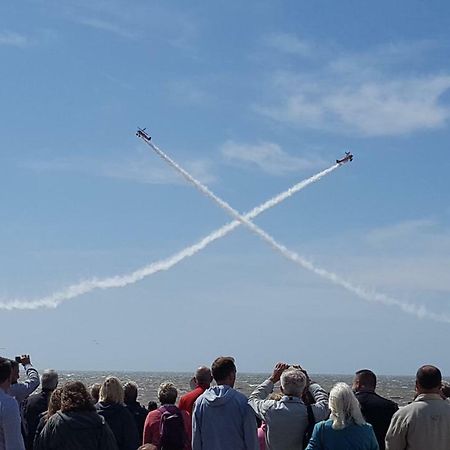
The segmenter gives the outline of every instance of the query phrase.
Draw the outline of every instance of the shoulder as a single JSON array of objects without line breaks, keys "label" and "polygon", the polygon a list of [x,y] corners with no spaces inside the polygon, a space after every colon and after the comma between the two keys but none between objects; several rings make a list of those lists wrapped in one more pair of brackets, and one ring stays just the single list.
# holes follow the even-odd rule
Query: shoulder
[{"label": "shoulder", "polygon": [[328,419],[317,423],[318,428],[331,429],[332,429],[333,421],[332,419]]},{"label": "shoulder", "polygon": [[159,408],[157,409],[152,411],[148,413],[147,417],[147,421],[151,421],[152,422],[161,418],[162,414],[162,413]]},{"label": "shoulder", "polygon": [[313,429],[313,433],[316,434],[324,432],[326,430],[332,430],[332,423],[333,423],[331,419],[326,420],[320,421],[315,424]]},{"label": "shoulder", "polygon": [[367,423],[365,423],[361,425],[360,425],[365,431],[367,433],[371,434],[373,431],[373,426],[370,424],[366,422]]},{"label": "shoulder", "polygon": [[53,428],[60,425],[64,423],[63,413],[62,413],[59,411],[52,415],[46,422],[46,428]]},{"label": "shoulder", "polygon": [[232,391],[235,401],[239,402],[240,403],[246,403],[248,402],[248,398],[245,395],[233,388],[229,390]]},{"label": "shoulder", "polygon": [[403,421],[410,420],[417,412],[422,407],[418,403],[413,401],[413,402],[409,404],[398,409],[394,414],[392,420],[395,421]]},{"label": "shoulder", "polygon": [[375,393],[375,394],[377,401],[384,405],[385,407],[389,407],[393,408],[398,409],[398,404],[393,401],[384,397],[380,396],[380,395]]},{"label": "shoulder", "polygon": [[14,411],[19,411],[19,406],[15,398],[8,394],[4,394],[6,395],[2,395],[0,403],[0,405],[3,410]]}]

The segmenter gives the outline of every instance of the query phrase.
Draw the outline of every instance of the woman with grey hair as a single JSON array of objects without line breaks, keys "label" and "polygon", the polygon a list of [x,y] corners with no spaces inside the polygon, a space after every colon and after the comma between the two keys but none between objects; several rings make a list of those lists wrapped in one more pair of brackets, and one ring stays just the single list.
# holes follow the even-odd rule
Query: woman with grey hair
[{"label": "woman with grey hair", "polygon": [[351,389],[346,383],[337,383],[331,390],[329,398],[329,406],[331,413],[329,420],[320,422],[315,425],[312,435],[306,450],[380,450],[371,425],[365,422],[360,409],[359,403]]},{"label": "woman with grey hair", "polygon": [[186,412],[179,409],[175,404],[177,398],[178,392],[174,384],[170,382],[164,382],[160,384],[158,391],[158,398],[161,405],[158,409],[151,411],[147,416],[144,427],[143,438],[143,444],[149,444],[149,449],[158,450],[162,448],[174,448],[186,450],[190,450],[191,432],[191,425],[189,417]]}]

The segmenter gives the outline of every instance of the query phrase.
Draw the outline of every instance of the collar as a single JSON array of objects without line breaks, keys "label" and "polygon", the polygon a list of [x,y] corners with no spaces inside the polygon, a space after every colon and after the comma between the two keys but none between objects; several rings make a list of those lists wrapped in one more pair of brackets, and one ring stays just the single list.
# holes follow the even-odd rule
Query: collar
[{"label": "collar", "polygon": [[299,397],[293,396],[283,395],[283,396],[280,401],[286,402],[303,403],[303,402]]},{"label": "collar", "polygon": [[426,400],[443,400],[440,394],[424,393],[426,394],[421,394],[417,396],[414,400],[416,402]]}]

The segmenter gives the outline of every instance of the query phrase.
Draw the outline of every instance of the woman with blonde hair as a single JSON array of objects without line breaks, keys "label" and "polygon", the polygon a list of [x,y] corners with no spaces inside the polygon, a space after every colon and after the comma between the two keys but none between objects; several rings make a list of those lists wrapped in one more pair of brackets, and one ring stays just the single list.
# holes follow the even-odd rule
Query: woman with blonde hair
[{"label": "woman with blonde hair", "polygon": [[140,445],[138,431],[133,417],[124,404],[124,391],[121,382],[116,377],[108,376],[103,383],[100,389],[99,397],[99,401],[96,405],[97,412],[103,417],[111,429],[116,439],[119,450],[135,450]]},{"label": "woman with blonde hair", "polygon": [[362,415],[358,401],[350,387],[344,383],[337,383],[331,390],[329,398],[329,406],[331,413],[329,420],[320,422],[315,425],[312,435],[306,450],[380,450],[371,425],[365,421]]}]

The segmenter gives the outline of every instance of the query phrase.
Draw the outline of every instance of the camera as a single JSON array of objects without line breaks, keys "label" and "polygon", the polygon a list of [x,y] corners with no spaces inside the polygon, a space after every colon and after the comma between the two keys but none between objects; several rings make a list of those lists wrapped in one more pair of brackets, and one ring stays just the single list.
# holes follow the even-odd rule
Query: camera
[{"label": "camera", "polygon": [[15,360],[17,363],[21,363],[22,359],[21,356],[15,356]]}]

